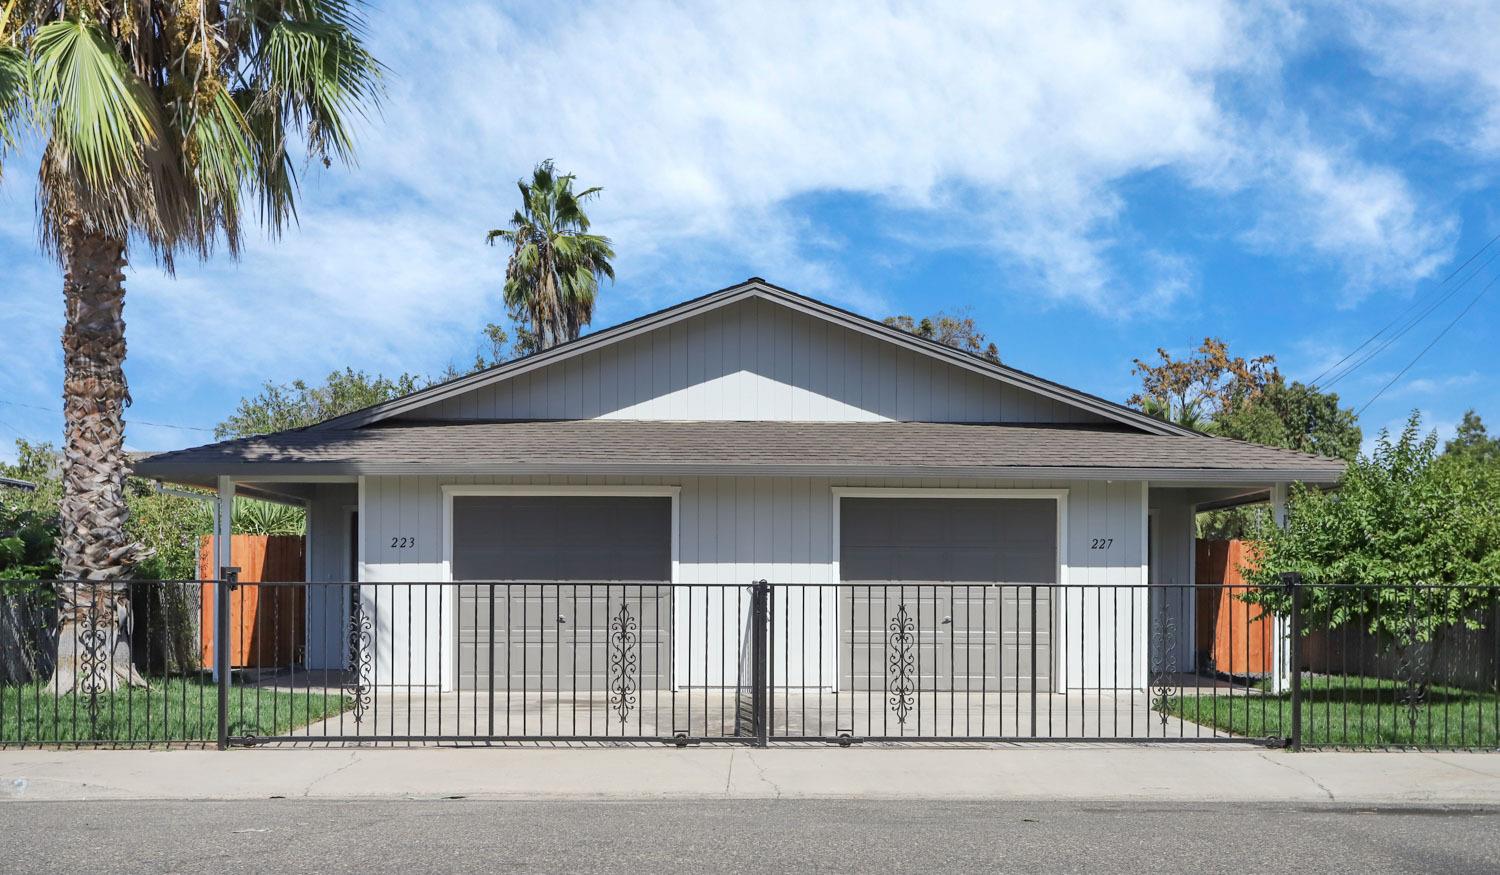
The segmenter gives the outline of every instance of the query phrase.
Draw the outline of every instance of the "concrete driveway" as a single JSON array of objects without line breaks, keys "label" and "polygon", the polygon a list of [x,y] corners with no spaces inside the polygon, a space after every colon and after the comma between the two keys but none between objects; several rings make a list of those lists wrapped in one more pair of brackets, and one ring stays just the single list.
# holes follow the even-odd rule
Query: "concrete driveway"
[{"label": "concrete driveway", "polygon": [[[735,736],[742,728],[736,720],[749,696],[717,690],[642,690],[625,706],[605,692],[509,692],[503,689],[440,692],[418,688],[408,692],[400,688],[373,693],[360,713],[350,711],[292,732],[307,739],[346,737],[376,741],[383,736],[440,736],[450,741],[495,736],[563,737],[584,735],[620,738],[670,737],[680,732],[707,738]],[[1068,738],[1223,739],[1227,733],[1152,710],[1152,695],[1149,691],[1031,693],[1014,689],[969,695],[927,690],[912,697],[901,713],[887,693],[776,691],[771,708],[773,735],[831,738],[847,731],[857,738],[1052,737]],[[1177,689],[1222,696],[1254,708],[1259,700],[1239,687],[1201,683],[1198,687],[1183,685]]]}]

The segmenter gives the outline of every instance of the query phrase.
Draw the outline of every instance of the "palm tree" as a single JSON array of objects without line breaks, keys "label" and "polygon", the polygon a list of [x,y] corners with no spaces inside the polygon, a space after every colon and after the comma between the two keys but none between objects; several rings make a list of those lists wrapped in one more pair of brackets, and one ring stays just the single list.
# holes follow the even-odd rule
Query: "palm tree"
[{"label": "palm tree", "polygon": [[614,256],[609,238],[589,232],[590,223],[582,205],[603,190],[599,186],[573,192],[574,175],[557,173],[550,158],[535,167],[531,181],[518,181],[523,206],[513,214],[509,228],[491,230],[485,239],[493,246],[498,237],[511,245],[503,298],[511,317],[522,326],[521,345],[535,352],[578,337],[583,327],[591,323],[600,275],[615,278],[610,261]]},{"label": "palm tree", "polygon": [[58,685],[91,693],[138,681],[128,663],[128,593],[121,581],[143,550],[125,534],[123,408],[131,402],[125,379],[124,273],[130,244],[144,244],[168,271],[182,251],[206,259],[219,244],[238,255],[247,199],[273,237],[295,216],[296,177],[289,146],[300,137],[314,160],[351,159],[351,123],[379,101],[381,67],[362,44],[363,19],[356,0],[0,0],[0,147],[27,132],[43,144],[36,196],[42,245],[61,262],[66,319],[63,333],[65,442],[60,549],[63,578],[88,582],[61,585]]}]

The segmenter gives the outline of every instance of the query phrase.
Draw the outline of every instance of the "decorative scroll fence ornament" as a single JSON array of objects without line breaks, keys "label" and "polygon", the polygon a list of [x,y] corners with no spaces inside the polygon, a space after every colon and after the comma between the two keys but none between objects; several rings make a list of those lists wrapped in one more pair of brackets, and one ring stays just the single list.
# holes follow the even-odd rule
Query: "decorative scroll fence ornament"
[{"label": "decorative scroll fence ornament", "polygon": [[609,629],[609,706],[618,714],[619,722],[624,726],[637,701],[638,677],[638,622],[629,610],[627,600],[622,597],[619,610],[612,618]]},{"label": "decorative scroll fence ornament", "polygon": [[99,621],[98,608],[101,597],[101,587],[96,584],[87,584],[90,590],[89,609],[82,618],[78,636],[82,649],[78,662],[76,683],[84,692],[91,724],[97,722],[100,707],[99,696],[108,689],[111,653],[111,636]]},{"label": "decorative scroll fence ornament", "polygon": [[1427,691],[1427,646],[1419,640],[1420,621],[1415,599],[1407,603],[1405,641],[1397,666],[1397,677],[1406,684],[1402,702],[1409,726],[1411,737],[1415,738]]},{"label": "decorative scroll fence ornament", "polygon": [[1152,708],[1158,713],[1163,732],[1168,728],[1170,712],[1174,702],[1181,692],[1180,688],[1172,683],[1172,674],[1169,668],[1176,645],[1176,621],[1164,610],[1153,615],[1150,647]]},{"label": "decorative scroll fence ornament", "polygon": [[915,705],[916,684],[915,680],[916,638],[916,624],[907,611],[903,601],[888,626],[889,637],[888,662],[889,704],[896,714],[899,725],[904,725],[908,715]]},{"label": "decorative scroll fence ornament", "polygon": [[347,662],[351,673],[350,682],[344,687],[353,700],[353,714],[356,725],[361,722],[372,701],[373,641],[374,632],[372,620],[364,609],[359,586],[352,586],[349,614]]}]

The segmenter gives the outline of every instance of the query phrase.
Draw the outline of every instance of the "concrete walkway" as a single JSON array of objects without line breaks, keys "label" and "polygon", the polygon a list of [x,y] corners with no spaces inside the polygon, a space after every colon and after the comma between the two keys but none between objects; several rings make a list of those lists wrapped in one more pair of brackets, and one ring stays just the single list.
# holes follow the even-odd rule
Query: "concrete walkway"
[{"label": "concrete walkway", "polygon": [[336,799],[470,798],[475,799],[761,799],[765,798],[1136,801],[1500,805],[1500,755],[1458,753],[1293,753],[1240,748],[1211,750],[1177,747],[1025,747],[907,749],[903,748],[675,749],[668,748],[322,749],[118,751],[0,750],[0,800],[185,799],[260,799],[286,797]]}]

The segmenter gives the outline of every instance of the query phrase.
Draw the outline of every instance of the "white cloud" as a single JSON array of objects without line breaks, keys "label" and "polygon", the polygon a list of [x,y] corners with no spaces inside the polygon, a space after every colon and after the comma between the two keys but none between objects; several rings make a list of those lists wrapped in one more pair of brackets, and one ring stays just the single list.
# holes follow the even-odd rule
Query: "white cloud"
[{"label": "white cloud", "polygon": [[[596,214],[620,244],[623,274],[646,286],[683,279],[682,261],[705,249],[790,285],[851,302],[869,294],[851,289],[810,254],[784,208],[793,197],[852,191],[899,210],[929,211],[967,228],[930,239],[928,246],[974,239],[1019,270],[1011,283],[1101,313],[1150,312],[1194,290],[1179,252],[1139,252],[1117,227],[1126,206],[1119,185],[1137,174],[1164,168],[1209,194],[1249,192],[1255,240],[1280,253],[1297,252],[1338,265],[1349,277],[1349,297],[1427,277],[1449,251],[1452,226],[1420,199],[1396,170],[1357,158],[1307,132],[1307,121],[1277,108],[1281,57],[1297,48],[1302,18],[1278,7],[1154,0],[1101,9],[1093,3],[947,4],[936,10],[890,3],[738,4],[687,7],[665,3],[579,5],[541,20],[517,19],[474,5],[394,9],[382,16],[380,52],[401,73],[384,126],[367,146],[365,172],[395,180],[454,230],[493,223],[510,197],[510,181],[547,156],[608,190]],[[431,65],[434,52],[475,62]],[[674,297],[675,289],[649,294],[656,305]]]},{"label": "white cloud", "polygon": [[[881,315],[883,289],[862,287],[838,267],[838,230],[813,226],[795,202],[827,193],[851,193],[895,215],[921,214],[930,236],[909,246],[980,246],[1008,265],[1004,286],[1107,315],[1168,312],[1197,289],[1197,265],[1166,243],[1140,240],[1128,226],[1125,182],[1156,171],[1211,199],[1243,197],[1250,207],[1204,231],[1228,235],[1252,225],[1255,243],[1282,255],[1299,253],[1341,266],[1354,297],[1375,286],[1421,278],[1448,253],[1450,228],[1396,171],[1321,139],[1306,120],[1276,108],[1283,58],[1302,40],[1301,17],[1273,6],[1158,0],[1118,4],[1040,2],[922,5],[833,1],[816,4],[582,3],[512,16],[484,4],[387,4],[370,15],[376,52],[393,70],[390,102],[363,134],[359,169],[306,172],[302,225],[276,244],[254,241],[239,264],[184,265],[175,280],[139,263],[129,279],[132,361],[173,373],[173,384],[149,387],[161,400],[180,388],[286,379],[346,364],[388,370],[429,370],[465,356],[486,316],[493,318],[504,255],[481,241],[513,209],[515,179],[545,156],[607,190],[592,214],[617,245],[621,286],[601,300],[600,325],[754,274]],[[44,263],[23,279],[25,335],[55,347],[56,282]],[[29,213],[30,167],[7,167],[5,218]],[[56,353],[37,350],[0,356],[55,376]]]},{"label": "white cloud", "polygon": [[1266,144],[1257,173],[1267,194],[1261,196],[1262,218],[1245,236],[1248,241],[1269,252],[1306,251],[1339,265],[1345,280],[1344,303],[1354,304],[1381,288],[1409,289],[1411,285],[1431,277],[1449,259],[1458,228],[1456,220],[1425,204],[1399,172],[1355,158],[1341,151],[1311,142],[1305,133],[1294,132],[1289,135],[1303,139],[1284,145]]},{"label": "white cloud", "polygon": [[1495,63],[1495,48],[1500,39],[1500,5],[1482,0],[1361,0],[1337,4],[1350,34],[1369,59],[1373,71],[1402,83],[1418,83],[1432,90],[1446,110],[1418,133],[1426,136],[1456,141],[1488,151],[1500,150],[1500,66]]},{"label": "white cloud", "polygon": [[[510,181],[547,155],[608,191],[596,214],[620,244],[623,268],[639,278],[676,277],[680,257],[700,247],[756,260],[767,277],[848,301],[839,279],[817,269],[786,224],[783,207],[792,197],[823,192],[866,193],[895,208],[955,210],[944,191],[963,185],[983,207],[955,212],[955,220],[989,222],[988,245],[1026,268],[1045,293],[1102,310],[1134,299],[1112,269],[1113,222],[1123,205],[1111,185],[1129,174],[1184,162],[1210,166],[1225,144],[1225,116],[1214,95],[1215,77],[1257,62],[1255,23],[1227,4],[1157,2],[1130,5],[1102,14],[1093,4],[1021,3],[919,8],[893,4],[743,4],[689,9],[673,4],[579,6],[541,22],[518,22],[472,5],[396,13],[381,31],[403,36],[380,49],[401,75],[383,130],[366,149],[365,171],[387,175],[452,218],[494,221],[510,197]],[[481,60],[461,65],[428,65],[436,35],[458,41],[445,54]]]}]

